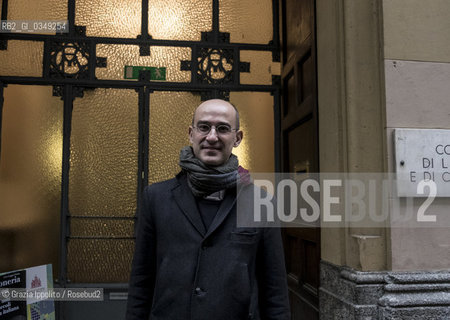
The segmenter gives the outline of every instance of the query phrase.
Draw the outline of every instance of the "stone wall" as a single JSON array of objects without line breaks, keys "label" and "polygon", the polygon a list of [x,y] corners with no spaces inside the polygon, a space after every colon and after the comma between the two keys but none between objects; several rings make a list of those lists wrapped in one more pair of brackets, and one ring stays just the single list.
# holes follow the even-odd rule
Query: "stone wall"
[{"label": "stone wall", "polygon": [[450,319],[450,270],[439,271],[391,272],[365,272],[357,271],[347,267],[337,266],[322,260],[321,265],[320,308],[320,320],[338,319],[353,320],[382,320],[419,319],[423,320],[432,319]]}]

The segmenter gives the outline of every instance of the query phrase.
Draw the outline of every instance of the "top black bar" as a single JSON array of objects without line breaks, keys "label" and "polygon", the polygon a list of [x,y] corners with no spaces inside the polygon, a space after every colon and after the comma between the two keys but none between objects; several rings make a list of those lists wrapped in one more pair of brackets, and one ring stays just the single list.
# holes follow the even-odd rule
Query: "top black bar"
[{"label": "top black bar", "polygon": [[[122,38],[100,37],[84,37],[76,35],[71,37],[56,35],[33,34],[17,33],[4,33],[0,35],[0,39],[9,40],[20,40],[43,41],[47,40],[60,41],[67,41],[67,40],[83,42],[84,41],[92,41],[98,44],[100,43],[105,44],[132,44],[139,45],[162,46],[187,47],[192,47],[198,45],[202,47],[209,47],[214,46],[210,42],[200,41],[176,40],[147,39],[147,40],[132,38]],[[220,48],[232,48],[237,47],[241,50],[274,51],[280,47],[270,44],[234,43],[219,43]]]}]

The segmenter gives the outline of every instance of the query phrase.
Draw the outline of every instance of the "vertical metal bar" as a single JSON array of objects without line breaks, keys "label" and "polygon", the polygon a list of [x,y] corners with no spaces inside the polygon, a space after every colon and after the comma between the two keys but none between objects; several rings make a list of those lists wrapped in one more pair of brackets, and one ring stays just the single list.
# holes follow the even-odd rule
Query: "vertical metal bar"
[{"label": "vertical metal bar", "polygon": [[149,137],[150,115],[150,94],[151,92],[149,88],[150,87],[146,87],[144,93],[144,108],[143,117],[144,121],[143,134],[143,179],[142,183],[143,183],[142,189],[148,185],[148,171],[149,149]]},{"label": "vertical metal bar", "polygon": [[139,209],[141,205],[142,197],[142,192],[145,187],[148,183],[148,164],[149,142],[149,107],[150,93],[148,87],[142,87],[138,89],[139,95],[139,140],[138,149],[139,147],[138,156],[138,175],[137,198],[137,215]]},{"label": "vertical metal bar", "polygon": [[280,42],[284,43],[283,44],[282,46],[280,43],[280,61],[282,61],[282,67],[287,61],[287,55],[286,50],[282,50],[282,47],[286,46],[286,41],[287,43],[286,37],[287,31],[286,14],[286,0],[281,0],[281,30],[279,30],[279,33],[281,33]]},{"label": "vertical metal bar", "polygon": [[142,0],[142,10],[141,15],[142,13],[141,28],[141,34],[143,39],[148,39],[149,34],[148,33],[148,17],[149,1],[147,0]]},{"label": "vertical metal bar", "polygon": [[193,84],[197,84],[198,62],[197,58],[198,56],[198,51],[199,49],[197,45],[193,45],[192,47],[191,58],[191,83]]},{"label": "vertical metal bar", "polygon": [[143,164],[144,160],[143,157],[144,133],[145,119],[144,115],[145,95],[145,87],[141,87],[138,89],[136,89],[138,93],[138,108],[139,112],[138,119],[138,133],[139,131],[138,140],[138,158],[137,179],[138,183],[137,184],[136,206],[135,217],[134,232],[134,236],[136,236],[137,225],[137,221],[139,214],[141,206],[142,199],[143,181],[143,174],[144,176],[143,168]]},{"label": "vertical metal bar", "polygon": [[274,158],[275,166],[275,172],[281,172],[281,145],[282,141],[281,140],[282,136],[281,131],[281,121],[280,94],[280,90],[278,89],[273,92],[274,106],[273,113],[274,111],[274,146],[275,160]]},{"label": "vertical metal bar", "polygon": [[44,45],[43,62],[43,78],[48,78],[50,75],[50,53],[51,55],[50,48],[51,40],[48,40],[48,39],[44,41]]},{"label": "vertical metal bar", "polygon": [[279,62],[280,60],[280,38],[279,27],[280,21],[279,4],[279,0],[274,0],[272,1],[273,21],[273,45],[277,46],[276,47],[276,51],[277,52],[273,51],[273,61],[275,62]]},{"label": "vertical metal bar", "polygon": [[235,47],[234,50],[234,55],[233,76],[233,82],[235,85],[239,85],[240,83],[240,52],[239,48]]},{"label": "vertical metal bar", "polygon": [[[150,95],[150,91],[148,87],[142,87],[138,89],[139,97],[139,134],[138,167],[138,175],[137,198],[136,215],[135,213],[136,222],[139,215],[139,211],[141,207],[143,189],[148,185],[148,175],[149,141],[149,113]],[[135,222],[134,235],[136,237],[136,228],[137,224]]]},{"label": "vertical metal bar", "polygon": [[2,116],[4,100],[4,95],[3,97],[4,89],[4,84],[0,82],[0,160],[1,158],[1,150],[2,132]]},{"label": "vertical metal bar", "polygon": [[7,20],[8,4],[8,0],[3,0],[2,5],[1,20]]},{"label": "vertical metal bar", "polygon": [[69,180],[70,158],[70,144],[72,120],[73,98],[73,89],[72,85],[65,85],[63,93],[64,107],[63,132],[63,147],[62,170],[61,195],[61,220],[60,227],[61,225],[60,236],[60,263],[59,282],[61,287],[65,287],[67,283],[67,241],[69,234],[69,223],[68,219],[69,213]]},{"label": "vertical metal bar", "polygon": [[[141,9],[141,33],[137,38],[142,40],[145,42],[149,39],[151,39],[151,37],[148,33],[148,13],[149,1],[147,0],[142,0]],[[140,52],[140,56],[149,56],[150,54],[150,45],[146,44],[140,44],[139,47]]]},{"label": "vertical metal bar", "polygon": [[[8,16],[7,14],[8,12],[8,0],[3,0],[2,4],[1,15],[1,20],[7,20]],[[7,50],[7,40],[0,40],[0,50]]]},{"label": "vertical metal bar", "polygon": [[69,35],[72,36],[75,34],[75,7],[75,0],[68,0],[68,15],[69,31]]},{"label": "vertical metal bar", "polygon": [[213,41],[214,43],[218,43],[219,41],[219,25],[220,27],[219,20],[219,0],[213,0],[213,6],[212,10],[213,18],[212,24],[213,32]]},{"label": "vertical metal bar", "polygon": [[96,60],[96,44],[94,41],[90,41],[89,44],[89,67],[88,65],[89,79],[91,80],[95,80]]}]

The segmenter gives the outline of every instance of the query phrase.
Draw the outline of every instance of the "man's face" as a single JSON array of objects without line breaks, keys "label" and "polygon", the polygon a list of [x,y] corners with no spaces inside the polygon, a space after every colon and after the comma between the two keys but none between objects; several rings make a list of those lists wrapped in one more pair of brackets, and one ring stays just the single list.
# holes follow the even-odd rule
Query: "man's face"
[{"label": "man's face", "polygon": [[[217,99],[213,99],[203,103],[196,109],[193,125],[189,127],[189,133],[190,141],[193,147],[194,155],[204,163],[211,166],[216,166],[221,165],[227,161],[231,154],[233,148],[238,146],[242,139],[243,135],[242,131],[236,131],[236,112],[231,104],[225,101]],[[233,129],[231,132],[224,134],[217,133],[216,127],[222,125],[226,125]],[[210,132],[206,134],[201,132],[197,127],[205,124],[212,126]]]}]

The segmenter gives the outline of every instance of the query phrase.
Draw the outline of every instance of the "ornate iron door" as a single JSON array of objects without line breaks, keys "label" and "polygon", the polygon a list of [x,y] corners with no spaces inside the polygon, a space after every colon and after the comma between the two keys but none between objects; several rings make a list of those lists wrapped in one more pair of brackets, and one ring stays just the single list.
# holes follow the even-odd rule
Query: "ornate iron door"
[{"label": "ornate iron door", "polygon": [[[25,92],[24,87],[36,88],[40,95],[51,95],[61,99],[61,141],[60,186],[59,261],[55,262],[56,284],[61,287],[105,287],[105,300],[104,304],[60,303],[60,315],[67,319],[114,318],[123,311],[134,241],[135,209],[139,206],[141,190],[148,184],[171,174],[175,168],[163,169],[153,164],[169,162],[167,148],[184,142],[163,138],[187,121],[196,103],[209,98],[236,99],[248,103],[248,112],[271,114],[274,137],[274,157],[268,165],[280,168],[279,136],[280,128],[280,75],[276,71],[280,57],[278,0],[256,1],[221,1],[217,0],[179,1],[104,1],[70,0],[66,2],[46,0],[37,2],[2,0],[1,20],[53,20],[67,20],[66,29],[48,34],[36,29],[32,32],[0,32],[0,126],[4,107],[8,107],[8,91]],[[187,28],[179,20],[154,22],[161,17],[158,10],[169,11],[165,19],[171,19],[177,10],[185,10],[185,18],[193,20]],[[165,38],[165,26],[178,31]],[[114,12],[112,20],[104,20],[105,12]],[[168,145],[161,148],[161,140]],[[176,116],[164,118],[171,113]]]}]

